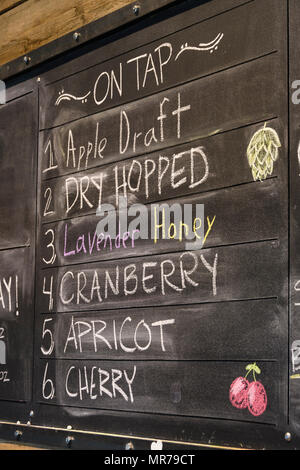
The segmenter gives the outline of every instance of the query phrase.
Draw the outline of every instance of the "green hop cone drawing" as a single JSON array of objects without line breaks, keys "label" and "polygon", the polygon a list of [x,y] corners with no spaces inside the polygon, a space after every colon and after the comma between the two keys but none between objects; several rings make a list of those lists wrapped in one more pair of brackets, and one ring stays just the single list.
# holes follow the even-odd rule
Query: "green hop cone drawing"
[{"label": "green hop cone drawing", "polygon": [[274,162],[278,159],[279,149],[281,145],[279,137],[276,131],[269,127],[263,126],[265,127],[257,131],[253,136],[247,148],[247,154],[248,162],[251,168],[254,181],[261,181],[266,179],[268,175],[272,175],[273,172]]}]

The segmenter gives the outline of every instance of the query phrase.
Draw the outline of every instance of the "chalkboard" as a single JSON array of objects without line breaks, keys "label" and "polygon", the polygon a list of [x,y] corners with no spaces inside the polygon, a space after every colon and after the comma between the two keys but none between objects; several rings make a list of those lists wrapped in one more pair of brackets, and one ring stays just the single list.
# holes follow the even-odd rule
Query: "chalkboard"
[{"label": "chalkboard", "polygon": [[[298,133],[296,119],[289,106],[288,58],[296,54],[297,32],[288,42],[288,15],[300,17],[295,1],[268,0],[181,1],[159,10],[53,61],[12,82],[9,92],[10,101],[0,109],[0,211],[0,417],[25,440],[57,446],[65,445],[65,435],[73,437],[73,446],[123,446],[131,440],[136,448],[150,448],[151,442],[161,440],[164,447],[299,448],[299,395],[297,387],[299,356],[297,305],[297,248],[298,160],[289,168],[290,133]],[[19,407],[6,406],[10,400]],[[123,444],[114,444],[117,436]]]},{"label": "chalkboard", "polygon": [[35,220],[36,216],[34,211],[36,196],[35,192],[36,180],[36,144],[37,122],[36,115],[37,109],[36,98],[32,92],[25,96],[17,98],[0,107],[0,152],[1,156],[0,167],[0,211],[1,215],[0,230],[0,337],[0,376],[1,380],[0,399],[21,402],[29,401],[31,397],[33,338],[34,284]]}]

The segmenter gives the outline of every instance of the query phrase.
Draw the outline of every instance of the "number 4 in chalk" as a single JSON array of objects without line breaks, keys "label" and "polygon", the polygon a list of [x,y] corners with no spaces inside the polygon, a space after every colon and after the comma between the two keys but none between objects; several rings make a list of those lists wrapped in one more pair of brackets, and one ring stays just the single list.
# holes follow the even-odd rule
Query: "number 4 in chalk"
[{"label": "number 4 in chalk", "polygon": [[43,284],[43,289],[42,293],[49,296],[49,302],[48,309],[49,311],[53,310],[53,274],[50,279],[50,285],[49,290],[46,290],[46,278],[44,275]]}]

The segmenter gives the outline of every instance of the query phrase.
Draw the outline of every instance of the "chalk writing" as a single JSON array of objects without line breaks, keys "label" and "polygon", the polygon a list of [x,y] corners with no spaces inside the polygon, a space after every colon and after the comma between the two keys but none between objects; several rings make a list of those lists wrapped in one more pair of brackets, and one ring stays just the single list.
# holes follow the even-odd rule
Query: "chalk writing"
[{"label": "chalk writing", "polygon": [[86,234],[82,234],[78,236],[75,242],[73,242],[71,247],[68,238],[68,224],[65,224],[63,247],[64,245],[63,252],[64,257],[68,257],[76,255],[82,252],[91,254],[95,251],[99,252],[106,249],[110,251],[114,249],[127,248],[135,248],[136,233],[137,235],[140,230],[126,231],[121,233],[119,232],[114,238],[109,234],[102,233],[98,234],[96,228],[94,233],[89,232]]},{"label": "chalk writing", "polygon": [[72,101],[84,104],[87,103],[89,97],[92,96],[95,104],[99,106],[106,102],[109,97],[112,101],[115,96],[122,97],[125,92],[124,88],[126,84],[125,76],[129,73],[134,75],[134,80],[137,92],[146,87],[148,81],[153,80],[157,87],[165,83],[166,68],[178,60],[181,55],[187,51],[212,53],[217,50],[224,37],[224,33],[218,33],[212,41],[206,43],[201,42],[194,46],[190,45],[186,42],[182,44],[178,53],[174,53],[174,47],[171,42],[165,42],[158,45],[153,51],[146,53],[142,53],[128,59],[127,61],[121,62],[117,66],[107,70],[103,70],[97,77],[91,90],[80,96],[65,92],[64,87],[59,91],[58,96],[55,101],[55,106],[59,106],[63,102],[68,102]]},{"label": "chalk writing", "polygon": [[18,275],[11,275],[11,276],[0,278],[0,311],[13,312],[13,310],[18,317],[19,314],[19,296],[18,279]]},{"label": "chalk writing", "polygon": [[[152,331],[157,329],[160,339],[159,343],[161,351],[166,352],[165,337],[165,329],[169,330],[169,325],[175,325],[175,319],[165,319],[149,323],[143,319],[138,321],[128,315],[122,322],[114,319],[108,322],[100,319],[90,320],[77,320],[72,316],[67,336],[64,347],[64,353],[68,353],[69,349],[80,353],[84,353],[86,347],[88,351],[91,343],[95,354],[103,349],[112,350],[116,350],[120,349],[126,353],[132,354],[137,351],[143,352],[151,348],[153,337]],[[43,354],[51,354],[52,351]]]},{"label": "chalk writing", "polygon": [[108,397],[111,399],[117,399],[121,397],[124,401],[133,403],[134,399],[132,386],[136,376],[137,370],[137,366],[135,366],[129,371],[125,369],[119,369],[115,368],[111,369],[106,369],[95,366],[84,366],[80,367],[71,365],[66,373],[65,386],[65,392],[69,398],[77,398],[81,401],[88,397],[92,400],[98,400],[104,397]]},{"label": "chalk writing", "polygon": [[[212,264],[206,260],[206,255],[193,252],[185,252],[172,259],[165,259],[153,262],[147,261],[140,263],[132,262],[128,264],[117,265],[108,269],[68,270],[59,278],[59,301],[65,306],[95,303],[100,304],[115,297],[124,298],[128,296],[134,296],[138,293],[145,295],[156,293],[163,296],[173,292],[181,293],[188,288],[197,288],[199,284],[199,277],[207,275],[212,279],[208,290],[213,296],[217,296],[217,273],[218,253],[214,255]],[[194,280],[192,275],[197,276]]]},{"label": "chalk writing", "polygon": [[8,371],[0,371],[0,382],[4,383],[9,382],[10,382],[10,379],[8,375]]},{"label": "chalk writing", "polygon": [[[209,166],[204,148],[198,147],[170,156],[160,154],[157,159],[149,157],[139,160],[135,160],[109,167],[102,171],[100,170],[90,171],[82,176],[73,175],[65,178],[58,188],[65,194],[63,210],[66,216],[76,211],[81,212],[95,210],[106,200],[118,207],[120,197],[127,198],[129,203],[135,201],[139,196],[146,201],[151,198],[159,197],[168,188],[173,191],[181,189],[193,192],[208,180],[209,172]],[[51,207],[52,189],[47,186],[47,200],[44,212],[44,218],[54,213]]]}]

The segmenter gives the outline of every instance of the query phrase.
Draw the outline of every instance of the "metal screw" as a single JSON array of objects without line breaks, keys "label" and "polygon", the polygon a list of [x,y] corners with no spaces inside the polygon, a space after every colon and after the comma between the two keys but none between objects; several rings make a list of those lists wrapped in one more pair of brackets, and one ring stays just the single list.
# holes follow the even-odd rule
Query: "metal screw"
[{"label": "metal screw", "polygon": [[14,435],[17,440],[21,439],[23,433],[21,432],[23,431],[17,430],[16,430],[14,434]]},{"label": "metal screw", "polygon": [[290,442],[292,438],[292,436],[290,432],[286,432],[284,437],[287,442]]},{"label": "metal screw", "polygon": [[76,32],[73,34],[73,39],[76,41],[78,41],[80,37],[80,33]]},{"label": "metal screw", "polygon": [[26,65],[28,65],[30,63],[31,59],[29,56],[24,56],[23,60]]},{"label": "metal screw", "polygon": [[128,450],[134,450],[134,446],[132,442],[128,442],[127,444],[126,442],[125,449]]},{"label": "metal screw", "polygon": [[72,436],[67,436],[66,440],[66,444],[69,448],[74,440],[74,437]]},{"label": "metal screw", "polygon": [[140,10],[140,6],[138,5],[134,5],[133,7],[133,11],[134,15],[138,16],[136,15],[138,15]]}]

